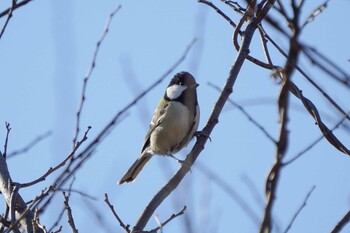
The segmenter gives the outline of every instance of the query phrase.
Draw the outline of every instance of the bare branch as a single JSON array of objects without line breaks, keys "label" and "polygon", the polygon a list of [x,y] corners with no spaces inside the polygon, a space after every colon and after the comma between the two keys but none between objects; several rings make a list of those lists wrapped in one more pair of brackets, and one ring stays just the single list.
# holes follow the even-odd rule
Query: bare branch
[{"label": "bare branch", "polygon": [[[16,218],[16,201],[18,194],[19,189],[19,185],[14,183],[13,184],[13,189],[10,198],[10,208],[11,224],[12,228],[15,233],[20,233],[20,232],[17,225]],[[10,181],[9,184],[10,185],[11,185]],[[10,186],[9,188],[11,188]]]},{"label": "bare branch", "polygon": [[18,3],[16,2],[14,6],[12,6],[9,8],[0,13],[0,18],[1,18],[9,14],[11,10],[13,13],[13,11],[22,6],[23,6],[32,1],[33,0],[24,0]]},{"label": "bare branch", "polygon": [[326,0],[326,1],[314,10],[302,25],[301,28],[303,28],[308,24],[314,20],[318,15],[324,11],[327,6],[327,5],[329,1],[330,0]]},{"label": "bare branch", "polygon": [[43,230],[44,233],[48,233],[48,232],[45,227],[46,226],[41,225],[39,221],[39,217],[38,210],[36,207],[34,214],[34,219],[33,224],[37,227],[38,227]]},{"label": "bare branch", "polygon": [[65,210],[66,208],[68,218],[68,222],[72,229],[74,233],[78,233],[78,231],[75,225],[73,216],[72,215],[72,211],[69,205],[69,195],[68,195],[64,192],[63,191],[64,200]]},{"label": "bare branch", "polygon": [[[288,165],[292,163],[302,156],[303,155],[308,151],[313,148],[316,144],[322,140],[325,136],[323,134],[315,140],[309,145],[306,148],[302,150],[296,155],[291,159],[288,161],[283,163],[282,165],[284,166]],[[340,126],[342,125],[346,118],[347,117],[343,117],[330,131],[332,132]],[[346,115],[350,115],[350,111],[349,113]]]},{"label": "bare branch", "polygon": [[262,26],[263,25],[259,25],[259,33],[262,43],[263,47],[263,51],[266,59],[269,65],[273,67],[272,59],[271,59],[269,51],[267,45],[268,40],[267,39],[265,36],[266,33]]},{"label": "bare branch", "polygon": [[[230,103],[234,106],[247,117],[247,119],[253,123],[253,125],[254,125],[265,134],[266,137],[275,144],[277,144],[276,140],[268,133],[266,129],[255,120],[243,107],[231,99],[229,97],[228,102]],[[221,89],[213,83],[209,82],[208,85],[214,88],[218,91],[221,92]]]},{"label": "bare branch", "polygon": [[247,202],[244,197],[243,197],[231,186],[233,185],[226,182],[203,164],[199,162],[197,162],[195,168],[196,168],[200,171],[223,190],[243,211],[249,218],[253,224],[257,224],[259,221],[259,217]]},{"label": "bare branch", "polygon": [[176,214],[172,214],[166,221],[162,223],[159,221],[158,220],[159,225],[158,227],[150,231],[150,233],[155,233],[159,230],[160,230],[171,221],[176,218],[184,214],[186,209],[186,206],[184,206],[182,210],[181,210],[177,213]]},{"label": "bare branch", "polygon": [[[63,207],[61,211],[59,213],[56,220],[49,229],[48,232],[52,232],[54,228],[56,228],[59,224],[63,217],[65,211],[65,207]],[[62,225],[61,225],[58,230],[59,230],[62,228]],[[57,231],[59,232],[61,231]]]},{"label": "bare branch", "polygon": [[291,85],[291,78],[298,60],[299,54],[298,38],[300,34],[298,22],[300,14],[298,10],[294,10],[294,16],[291,22],[291,26],[293,29],[293,34],[289,42],[289,52],[287,58],[284,68],[279,70],[282,78],[282,84],[280,92],[278,99],[278,106],[280,126],[279,135],[279,139],[278,139],[275,157],[275,162],[270,171],[266,180],[265,192],[266,194],[266,202],[264,214],[260,227],[260,233],[267,233],[271,232],[272,226],[272,212],[275,202],[276,195],[279,182],[280,175],[282,168],[281,163],[283,158],[285,157],[289,141],[287,125],[288,125],[289,115],[289,102],[290,94],[289,90]]},{"label": "bare branch", "polygon": [[6,134],[4,146],[4,151],[2,155],[6,161],[7,154],[7,150],[8,144],[9,134],[11,130],[10,123],[6,122],[5,121],[6,133]]},{"label": "bare branch", "polygon": [[59,229],[51,233],[58,233],[62,231],[62,226],[60,226]]},{"label": "bare branch", "polygon": [[282,0],[277,0],[277,5],[278,3],[279,8],[276,7],[277,10],[280,14],[281,12],[281,14],[285,19],[289,19],[289,17],[285,8],[282,2]]},{"label": "bare branch", "polygon": [[[15,213],[16,223],[11,224],[10,230],[14,226],[19,222],[20,224],[20,228],[24,230],[28,233],[33,233],[33,229],[35,229],[37,233],[45,233],[39,227],[33,226],[34,214],[31,210],[28,209],[26,204],[22,198],[18,193],[15,199]],[[13,188],[9,171],[5,159],[0,152],[0,190],[8,206],[11,206],[11,197],[13,194]]]},{"label": "bare branch", "polygon": [[[251,1],[251,2],[248,7],[245,15],[241,18],[239,23],[238,23],[236,28],[232,37],[233,44],[236,50],[238,51],[240,50],[240,46],[238,42],[238,35],[241,30],[241,28],[245,22],[251,18],[255,12],[254,13],[254,8],[253,3],[255,4],[256,1]],[[272,69],[275,67],[269,62],[270,64],[260,61],[260,60],[253,57],[248,54],[247,57],[247,59],[257,65],[267,69]],[[258,17],[258,20],[260,20],[267,14],[259,12],[257,13]],[[271,8],[270,4],[265,4],[267,5],[263,8],[265,12],[265,8],[266,6],[268,10]],[[273,5],[273,3],[275,1],[271,1]],[[260,23],[262,21],[259,21],[259,25]],[[261,15],[261,16],[259,15],[260,13]],[[264,40],[263,43],[265,43]]]},{"label": "bare branch", "polygon": [[84,79],[83,82],[81,97],[80,103],[76,116],[76,124],[75,135],[73,141],[73,147],[74,147],[77,141],[78,135],[79,137],[80,127],[80,118],[81,114],[84,104],[86,98],[85,94],[87,86],[88,81],[95,67],[96,63],[97,56],[101,45],[103,42],[109,30],[109,27],[115,14],[121,9],[121,5],[119,5],[109,16],[105,25],[105,27],[103,32],[101,36],[96,45],[93,55],[90,67],[89,67]]},{"label": "bare branch", "polygon": [[[203,4],[207,5],[212,8],[220,15],[232,26],[234,27],[232,28],[236,28],[236,24],[223,12],[216,6],[211,2],[204,0],[198,0],[199,3],[203,3]],[[241,35],[241,32],[238,33]]]},{"label": "bare branch", "polygon": [[69,155],[60,163],[54,167],[50,167],[47,172],[40,177],[33,181],[26,183],[21,184],[21,188],[31,186],[43,181],[46,180],[47,177],[54,172],[65,165],[67,161],[71,159],[80,146],[88,139],[87,136],[88,133],[91,128],[92,127],[88,127],[88,128],[85,132],[83,137],[81,141],[77,142],[75,146]]},{"label": "bare branch", "polygon": [[0,41],[4,33],[9,22],[12,17],[13,10],[15,9],[16,4],[16,0],[12,0],[12,4],[8,12],[8,16],[0,33]]},{"label": "bare branch", "polygon": [[41,135],[40,135],[33,140],[25,146],[22,148],[17,150],[10,153],[8,153],[7,157],[10,158],[20,154],[28,152],[29,150],[43,140],[50,136],[52,133],[53,132],[49,131],[45,133]]},{"label": "bare branch", "polygon": [[116,212],[113,205],[111,204],[109,200],[108,195],[109,194],[105,193],[105,198],[104,200],[112,212],[114,216],[117,220],[122,228],[127,232],[129,233],[131,232],[129,228],[130,226],[129,224],[125,225]]},{"label": "bare branch", "polygon": [[266,179],[266,183],[265,190],[267,200],[264,213],[263,219],[260,228],[260,233],[264,233],[271,232],[272,226],[272,210],[274,205],[281,168],[281,160],[285,155],[288,143],[288,133],[287,129],[288,115],[288,107],[289,99],[288,90],[289,86],[286,80],[282,85],[279,98],[279,104],[280,124],[280,128],[279,139],[276,145],[277,145],[275,159],[275,163],[271,169]]},{"label": "bare branch", "polygon": [[[328,141],[328,142],[341,152],[345,154],[350,156],[350,152],[348,148],[333,134],[332,130],[331,130],[323,123],[319,113],[315,105],[308,99],[302,94],[302,92],[293,82],[289,81],[290,83],[290,90],[292,94],[301,100],[304,106],[315,120],[319,128],[324,136]],[[349,115],[345,112],[344,117],[344,118],[348,119]]]},{"label": "bare branch", "polygon": [[249,190],[257,205],[259,207],[263,208],[264,204],[264,200],[261,195],[258,188],[247,174],[242,174],[240,177],[243,182]]},{"label": "bare branch", "polygon": [[71,193],[75,193],[81,195],[83,197],[96,201],[97,199],[97,197],[95,197],[84,192],[79,190],[76,190],[72,188],[66,189],[62,188],[58,188],[57,191],[67,192]]},{"label": "bare branch", "polygon": [[317,186],[313,186],[309,192],[307,194],[302,204],[294,215],[292,219],[288,225],[285,231],[283,232],[286,233],[287,233],[300,213],[305,206],[306,206],[307,202],[307,201],[316,187]]},{"label": "bare branch", "polygon": [[243,16],[246,10],[246,8],[242,7],[238,2],[234,1],[220,0],[226,4],[236,12],[242,16]]},{"label": "bare branch", "polygon": [[302,50],[306,57],[309,59],[312,64],[316,66],[325,73],[329,76],[333,78],[338,82],[343,85],[347,88],[350,89],[350,75],[337,64],[331,60],[326,56],[317,50],[317,49],[304,45],[303,47],[302,45]]},{"label": "bare branch", "polygon": [[331,232],[332,233],[340,233],[345,226],[346,225],[350,222],[350,209],[345,215],[337,224]]}]

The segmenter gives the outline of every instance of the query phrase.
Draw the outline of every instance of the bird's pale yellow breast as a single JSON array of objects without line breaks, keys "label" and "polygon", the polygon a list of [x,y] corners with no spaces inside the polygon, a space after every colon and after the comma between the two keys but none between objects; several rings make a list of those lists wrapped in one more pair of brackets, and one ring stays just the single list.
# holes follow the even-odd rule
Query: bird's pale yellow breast
[{"label": "bird's pale yellow breast", "polygon": [[154,153],[161,154],[167,154],[168,152],[175,153],[185,145],[179,145],[187,135],[189,131],[193,124],[193,120],[191,118],[189,110],[182,104],[176,101],[172,101],[174,102],[170,102],[166,112],[160,124],[151,135],[150,141],[151,147]]}]

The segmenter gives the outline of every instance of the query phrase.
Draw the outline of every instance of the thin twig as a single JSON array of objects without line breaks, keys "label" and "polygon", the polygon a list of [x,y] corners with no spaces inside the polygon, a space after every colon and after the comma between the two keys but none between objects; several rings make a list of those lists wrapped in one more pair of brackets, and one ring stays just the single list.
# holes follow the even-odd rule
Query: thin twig
[{"label": "thin twig", "polygon": [[55,231],[51,233],[57,233],[61,232],[63,227],[61,226]]},{"label": "thin twig", "polygon": [[[306,45],[302,46],[302,50],[305,55],[310,61],[311,63],[317,67],[322,71],[335,80],[346,87],[346,88],[350,89],[350,75],[345,72],[339,65],[330,60],[329,57],[326,56],[314,48],[308,47]],[[324,62],[330,67],[327,67],[322,63],[320,62]],[[331,69],[331,68],[335,70],[331,70]],[[339,74],[335,73],[338,72]]]},{"label": "thin twig", "polygon": [[88,128],[85,132],[83,138],[78,142],[77,142],[75,146],[69,155],[60,163],[54,167],[50,167],[47,172],[40,177],[30,182],[21,184],[21,188],[28,187],[36,184],[45,180],[46,180],[47,177],[54,172],[65,165],[67,161],[71,159],[80,146],[88,139],[87,136],[88,133],[91,128],[92,127],[88,127]]},{"label": "thin twig", "polygon": [[307,194],[302,204],[294,215],[287,227],[285,231],[283,232],[286,233],[287,233],[300,213],[305,206],[306,206],[307,202],[307,201],[316,187],[317,186],[313,186],[309,192]]},{"label": "thin twig", "polygon": [[243,16],[246,10],[246,8],[245,8],[241,6],[240,6],[238,2],[234,1],[220,0],[226,4],[236,12],[242,16]]},{"label": "thin twig", "polygon": [[25,5],[26,4],[32,1],[33,0],[23,0],[22,2],[16,3],[12,8],[12,6],[9,8],[0,13],[0,18],[1,18],[9,14],[9,13],[12,9],[12,12],[18,8]]},{"label": "thin twig", "polygon": [[247,174],[242,174],[240,177],[243,182],[246,186],[250,192],[257,205],[259,208],[263,208],[264,206],[264,201],[263,197],[262,197],[259,189],[258,188]]},{"label": "thin twig", "polygon": [[97,197],[95,197],[86,193],[82,192],[84,191],[76,190],[71,188],[67,189],[61,188],[59,188],[55,190],[65,192],[75,193],[81,195],[81,196],[89,199],[95,201],[97,200]]},{"label": "thin twig", "polygon": [[[220,15],[234,28],[236,28],[236,24],[223,12],[216,6],[211,2],[204,0],[198,0],[199,3],[203,3],[203,4],[207,5],[212,8]],[[240,36],[242,33],[243,32],[239,32]]]},{"label": "thin twig", "polygon": [[9,186],[10,185],[14,186],[11,188],[13,188],[10,199],[10,208],[11,224],[12,228],[15,233],[20,233],[20,232],[17,225],[16,218],[16,201],[18,194],[18,193],[20,186],[18,184],[9,182]]},{"label": "thin twig", "polygon": [[159,226],[150,231],[150,233],[155,233],[159,230],[160,230],[171,221],[176,218],[184,214],[187,207],[185,206],[184,205],[183,209],[178,212],[179,213],[173,214],[164,222],[163,223],[159,221]]},{"label": "thin twig", "polygon": [[259,222],[259,218],[257,214],[256,214],[254,210],[245,199],[245,198],[240,195],[232,186],[232,184],[229,184],[214,172],[212,171],[202,163],[198,162],[197,162],[195,167],[207,177],[214,183],[219,187],[237,204],[243,211],[246,214],[253,224],[257,224]]},{"label": "thin twig", "polygon": [[314,20],[318,15],[324,11],[327,6],[327,5],[329,1],[330,0],[326,0],[325,2],[315,9],[305,21],[302,25],[301,28],[303,28],[308,24]]},{"label": "thin twig", "polygon": [[10,132],[11,130],[10,123],[6,122],[5,121],[6,133],[6,134],[4,146],[4,153],[3,151],[2,155],[6,161],[7,153],[8,141]]},{"label": "thin twig", "polygon": [[45,133],[41,135],[40,135],[33,140],[32,141],[22,148],[14,151],[10,153],[8,153],[7,158],[11,158],[17,155],[22,154],[27,152],[36,145],[43,140],[50,136],[52,133],[53,132],[49,131]]},{"label": "thin twig", "polygon": [[68,195],[64,192],[63,191],[64,201],[65,209],[67,210],[68,222],[72,229],[74,233],[78,233],[78,230],[75,225],[74,219],[72,213],[72,211],[69,205],[69,193]]},{"label": "thin twig", "polygon": [[113,205],[111,204],[109,200],[108,195],[109,194],[105,193],[105,198],[104,200],[112,212],[114,216],[117,220],[122,228],[127,232],[131,232],[129,228],[130,226],[129,224],[125,225],[116,212]]},{"label": "thin twig", "polygon": [[[253,118],[243,107],[231,99],[229,97],[228,102],[230,103],[234,106],[247,117],[247,119],[253,123],[253,125],[254,125],[263,132],[268,139],[275,144],[277,144],[276,140],[268,133],[266,129]],[[221,92],[221,89],[217,86],[214,84],[210,82],[208,82],[208,85],[212,87],[218,91]]]},{"label": "thin twig", "polygon": [[121,9],[121,5],[119,5],[109,16],[105,25],[104,30],[101,36],[96,45],[95,50],[93,54],[92,60],[84,79],[83,82],[81,97],[80,102],[76,116],[76,124],[75,135],[73,141],[73,147],[75,147],[80,130],[80,119],[84,104],[86,97],[85,95],[87,87],[88,81],[95,67],[96,63],[97,56],[101,45],[103,42],[106,36],[109,31],[109,27],[115,14]]},{"label": "thin twig", "polygon": [[16,0],[12,0],[12,4],[8,12],[8,16],[0,33],[0,41],[2,37],[11,18],[12,18],[12,14],[15,8],[16,4]]},{"label": "thin twig", "polygon": [[[305,148],[302,150],[291,159],[285,162],[283,162],[282,166],[285,166],[290,164],[297,160],[299,158],[315,146],[316,146],[316,144],[322,140],[325,136],[323,134],[311,143]],[[332,132],[340,126],[342,125],[346,118],[344,116],[330,131]],[[349,113],[346,115],[350,115],[350,111]]]},{"label": "thin twig", "polygon": [[263,47],[263,51],[268,64],[272,67],[274,67],[267,45],[268,40],[267,40],[265,36],[264,36],[266,33],[264,29],[260,23],[258,30],[259,28],[259,33]]},{"label": "thin twig", "polygon": [[93,202],[87,199],[83,199],[82,202],[83,200],[84,207],[88,208],[87,209],[86,213],[90,213],[92,216],[91,220],[96,220],[97,223],[100,227],[99,232],[103,232],[104,231],[106,233],[114,232],[115,226],[110,220],[109,222],[109,215],[107,215],[105,214],[105,210],[101,210],[97,207],[101,204],[99,203],[101,202]]},{"label": "thin twig", "polygon": [[282,3],[282,0],[277,0],[277,5],[278,3],[279,8],[275,8],[285,19],[289,19],[289,17],[287,13],[287,11]]},{"label": "thin twig", "polygon": [[[232,37],[232,39],[234,46],[237,51],[241,48],[238,42],[238,36],[237,32],[241,30],[240,28],[243,26],[244,22],[248,20],[250,16],[251,17],[252,17],[254,13],[254,9],[250,7],[249,8],[250,4],[247,9],[247,16],[244,15],[240,20],[235,30],[235,32]],[[247,59],[257,65],[267,69],[274,69],[274,67],[271,62],[271,61],[268,60],[269,63],[266,63],[258,59],[253,57],[248,54]],[[264,6],[262,5],[267,1],[263,1],[259,4],[261,4],[260,9],[257,13],[257,18],[260,20],[264,18],[266,14],[265,12],[265,8],[270,9],[273,5],[274,1],[272,1],[268,3]],[[265,46],[266,42],[263,42],[265,49]],[[267,50],[266,48],[265,53]]]},{"label": "thin twig", "polygon": [[[65,211],[65,207],[63,206],[62,210],[60,211],[56,220],[49,229],[48,232],[52,232],[54,228],[58,226],[63,217]],[[62,225],[59,227],[62,228]]]}]

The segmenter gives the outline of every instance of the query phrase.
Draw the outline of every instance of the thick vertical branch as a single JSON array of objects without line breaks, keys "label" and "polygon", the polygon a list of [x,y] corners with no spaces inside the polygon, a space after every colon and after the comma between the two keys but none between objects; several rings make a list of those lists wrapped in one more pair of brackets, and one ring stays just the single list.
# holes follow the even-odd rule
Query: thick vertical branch
[{"label": "thick vertical branch", "polygon": [[0,153],[0,190],[8,206],[13,206],[11,203],[11,197],[15,196],[15,219],[21,219],[19,222],[21,230],[23,230],[28,233],[34,233],[32,232],[41,233],[45,232],[37,226],[33,225],[34,219],[34,213],[30,210],[28,210],[27,206],[21,196],[17,192],[14,196],[12,191],[14,191],[9,171],[5,160]]},{"label": "thick vertical branch", "polygon": [[290,22],[290,26],[292,30],[293,34],[290,40],[289,52],[286,63],[283,69],[279,71],[282,78],[282,85],[278,101],[278,107],[279,111],[280,123],[279,139],[277,145],[275,159],[275,163],[270,171],[268,176],[266,180],[266,198],[267,200],[265,208],[264,214],[260,228],[260,233],[267,233],[271,232],[272,228],[272,210],[274,205],[280,174],[282,170],[282,160],[286,153],[288,145],[288,131],[287,127],[288,119],[288,108],[290,91],[290,80],[293,73],[297,64],[298,56],[300,48],[298,40],[298,37],[300,33],[299,24],[299,18],[300,8],[292,4],[293,6],[294,18]]}]

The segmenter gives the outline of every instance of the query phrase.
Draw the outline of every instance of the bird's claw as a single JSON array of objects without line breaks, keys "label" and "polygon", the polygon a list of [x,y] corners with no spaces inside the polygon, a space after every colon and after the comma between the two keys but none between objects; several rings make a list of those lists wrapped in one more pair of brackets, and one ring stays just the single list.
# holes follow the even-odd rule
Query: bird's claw
[{"label": "bird's claw", "polygon": [[196,136],[198,140],[198,137],[203,136],[203,137],[207,137],[210,141],[211,142],[212,141],[208,132],[204,131],[196,131],[194,134],[194,136]]}]

